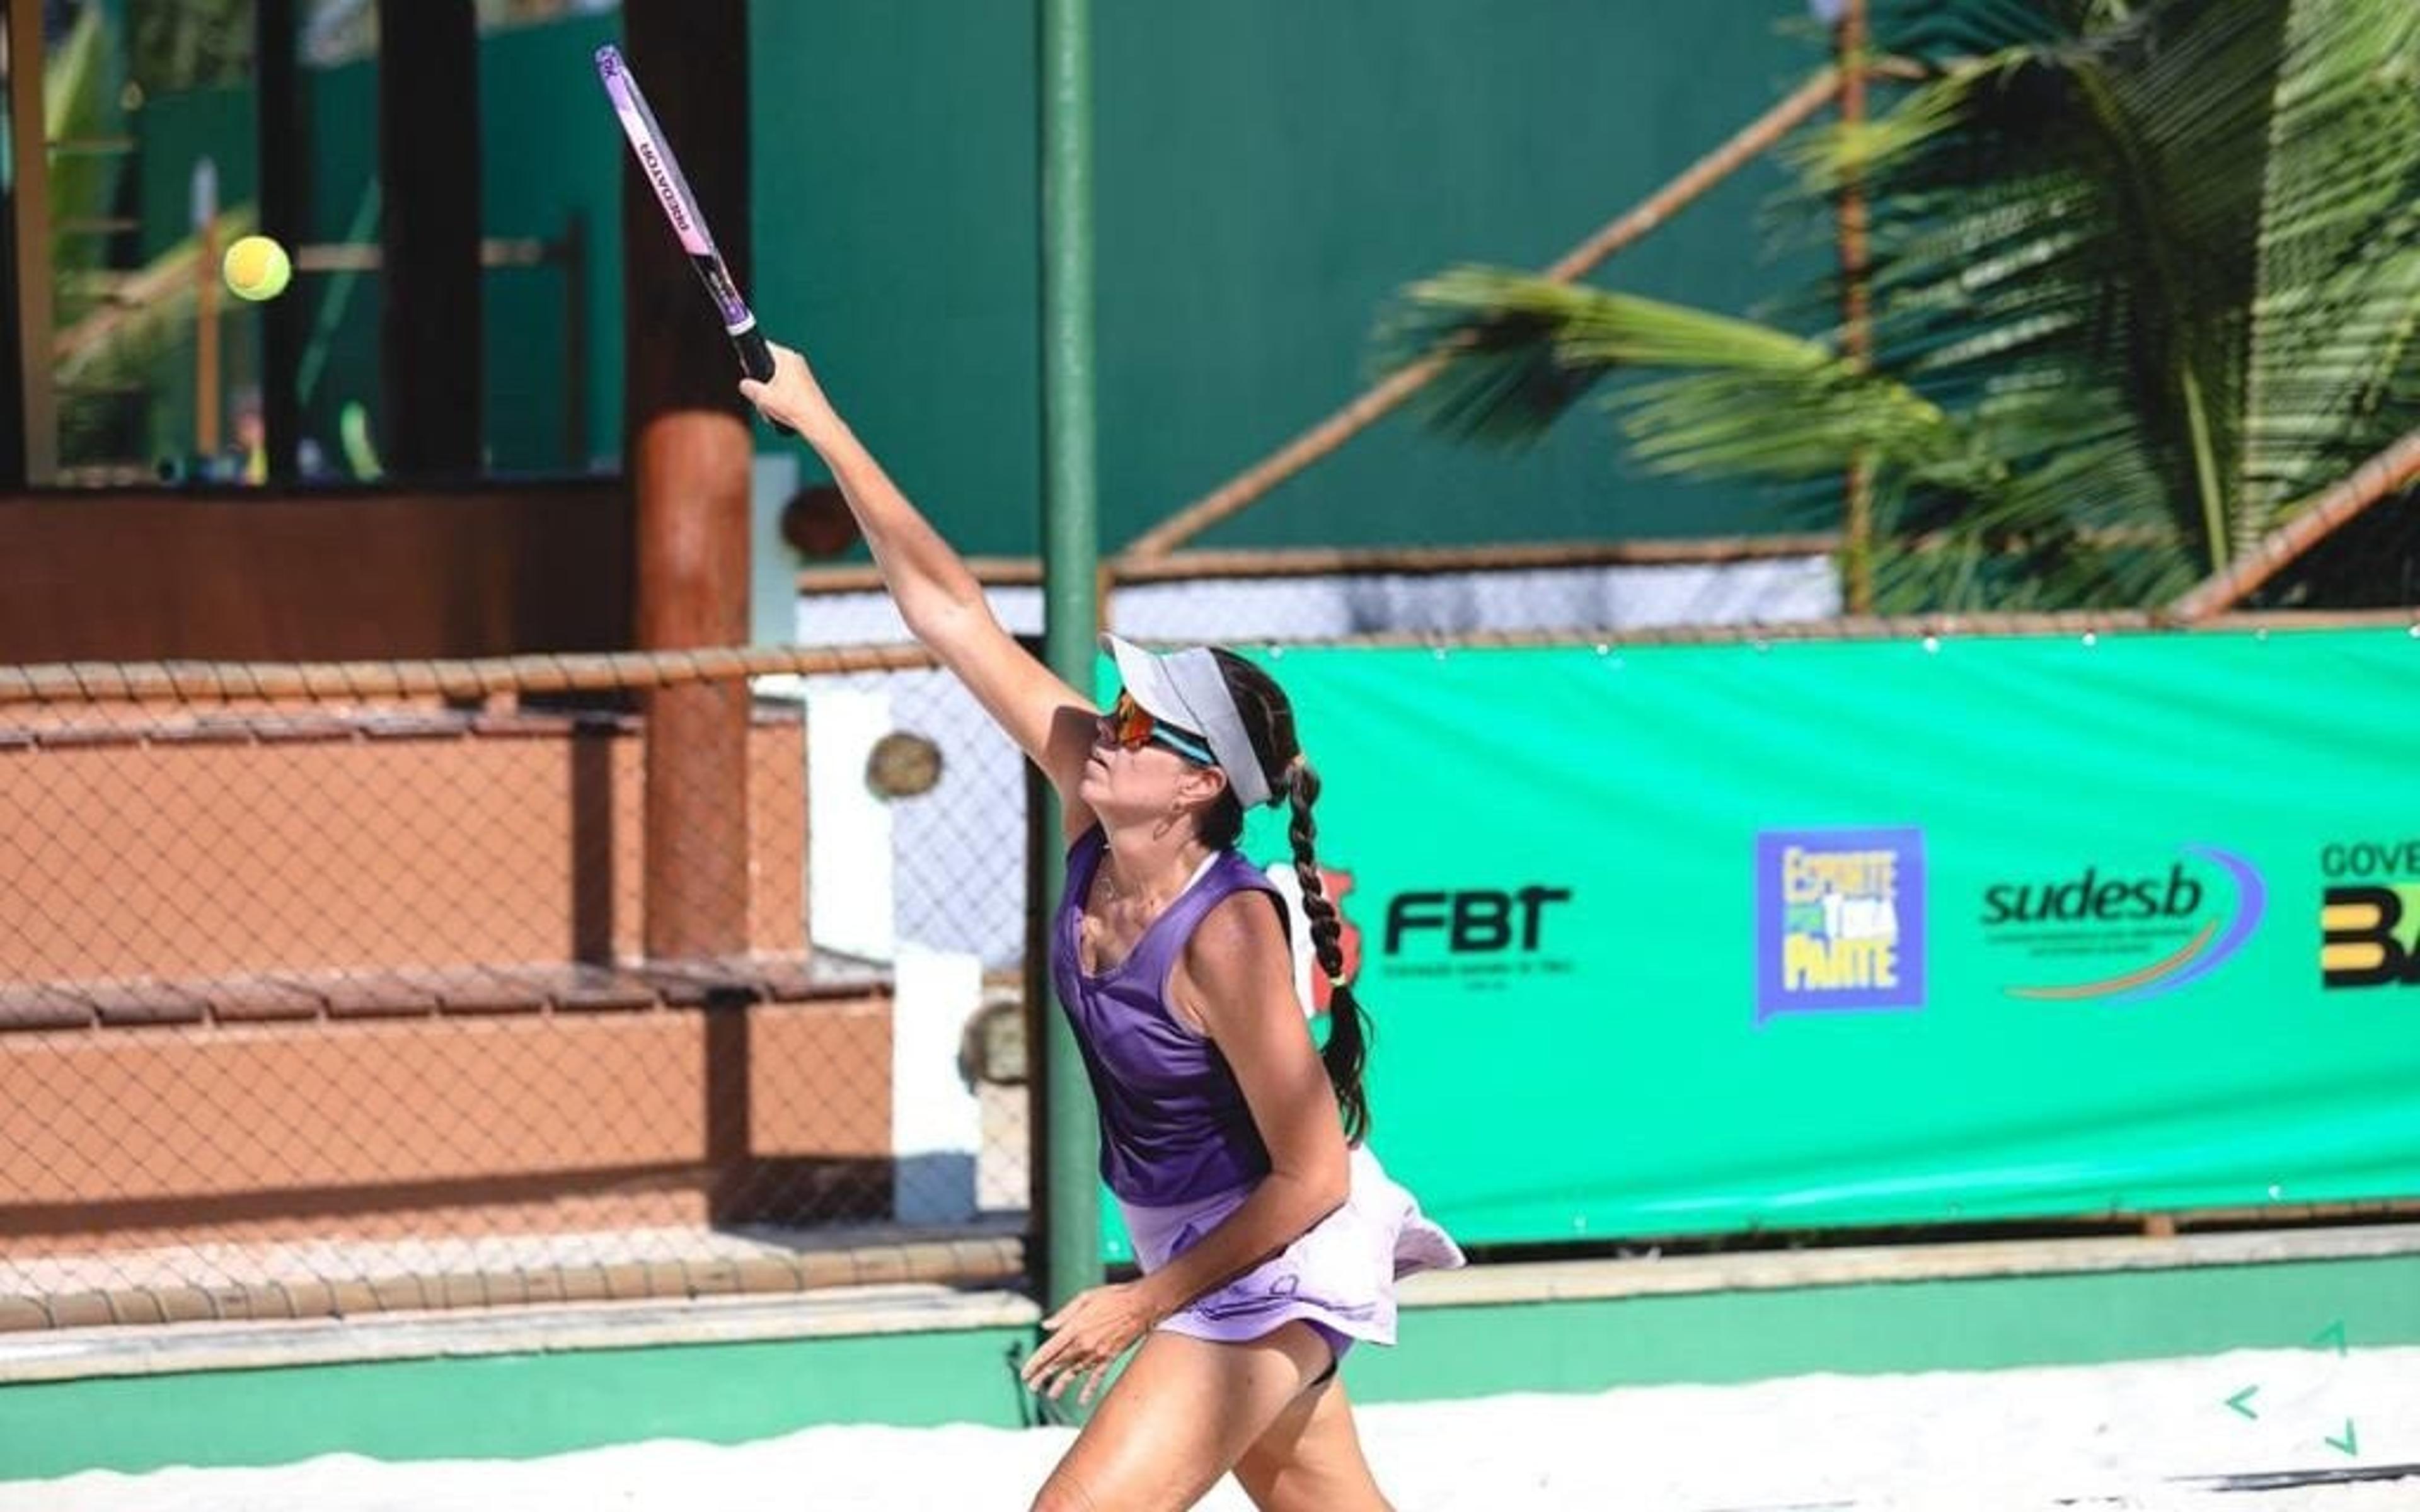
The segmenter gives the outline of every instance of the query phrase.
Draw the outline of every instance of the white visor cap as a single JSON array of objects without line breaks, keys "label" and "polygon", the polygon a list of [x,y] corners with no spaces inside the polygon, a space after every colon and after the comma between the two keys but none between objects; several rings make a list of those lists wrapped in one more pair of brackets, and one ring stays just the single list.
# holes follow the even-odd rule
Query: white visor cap
[{"label": "white visor cap", "polygon": [[1158,656],[1117,636],[1105,634],[1101,641],[1110,652],[1126,692],[1148,715],[1204,737],[1239,802],[1249,810],[1271,801],[1272,793],[1216,657],[1208,649],[1197,647]]}]

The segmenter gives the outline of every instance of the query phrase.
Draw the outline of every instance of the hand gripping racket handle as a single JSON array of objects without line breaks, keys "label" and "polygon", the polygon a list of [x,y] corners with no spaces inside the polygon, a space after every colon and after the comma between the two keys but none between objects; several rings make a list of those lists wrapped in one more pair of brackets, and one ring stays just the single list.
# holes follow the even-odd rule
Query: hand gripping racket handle
[{"label": "hand gripping racket handle", "polygon": [[[776,371],[776,363],[768,346],[760,331],[752,327],[733,336],[731,340],[745,376],[758,382],[769,382]],[[795,436],[799,433],[789,424],[768,416],[768,423],[783,435]]]},{"label": "hand gripping racket handle", "polygon": [[775,373],[775,363],[767,342],[759,331],[752,329],[732,338],[743,371],[747,377],[760,382],[769,382]]}]

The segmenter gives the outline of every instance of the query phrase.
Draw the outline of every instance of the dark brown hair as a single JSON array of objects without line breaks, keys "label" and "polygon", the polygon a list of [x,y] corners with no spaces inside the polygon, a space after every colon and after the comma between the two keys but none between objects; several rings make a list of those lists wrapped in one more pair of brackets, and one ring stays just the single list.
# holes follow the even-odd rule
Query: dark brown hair
[{"label": "dark brown hair", "polygon": [[[1348,1142],[1357,1144],[1366,1136],[1371,1120],[1363,1082],[1371,1032],[1371,1024],[1350,986],[1342,980],[1344,971],[1341,918],[1325,889],[1314,850],[1315,827],[1311,811],[1321,788],[1316,773],[1302,757],[1291,705],[1280,686],[1256,665],[1222,648],[1212,648],[1274,797],[1291,806],[1290,834],[1294,862],[1319,969],[1330,980],[1329,1029],[1321,1058],[1337,1099]],[[1231,785],[1199,819],[1199,838],[1215,848],[1232,847],[1241,836],[1245,815]]]}]

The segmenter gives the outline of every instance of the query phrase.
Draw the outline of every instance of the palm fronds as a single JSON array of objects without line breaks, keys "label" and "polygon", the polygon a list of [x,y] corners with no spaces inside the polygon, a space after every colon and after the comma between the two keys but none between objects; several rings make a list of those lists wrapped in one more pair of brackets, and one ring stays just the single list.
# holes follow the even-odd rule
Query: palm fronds
[{"label": "palm fronds", "polygon": [[[49,143],[70,143],[113,135],[122,120],[115,45],[100,6],[85,8],[63,43],[44,56],[44,131]],[[105,263],[105,245],[93,229],[114,209],[120,176],[119,160],[114,156],[83,151],[54,149],[48,156],[52,269],[70,275],[97,270]],[[70,291],[77,285],[70,278],[58,316],[70,320],[82,313],[82,304]]]},{"label": "palm fronds", "polygon": [[1559,288],[1489,270],[1462,269],[1411,286],[1384,337],[1399,360],[1442,348],[1450,360],[1430,396],[1431,422],[1453,434],[1517,440],[1606,387],[1632,455],[1648,468],[1704,478],[1755,478],[1805,486],[1865,461],[1874,471],[1885,594],[1905,607],[2109,606],[2157,601],[2216,567],[2276,523],[2277,513],[2412,426],[2420,377],[2420,8],[2407,0],[1891,0],[1876,16],[1877,41],[1936,69],[1877,119],[1802,133],[1789,154],[1809,204],[1855,189],[1870,205],[1870,367],[1848,362],[1840,331],[1789,332],[1604,290]]}]

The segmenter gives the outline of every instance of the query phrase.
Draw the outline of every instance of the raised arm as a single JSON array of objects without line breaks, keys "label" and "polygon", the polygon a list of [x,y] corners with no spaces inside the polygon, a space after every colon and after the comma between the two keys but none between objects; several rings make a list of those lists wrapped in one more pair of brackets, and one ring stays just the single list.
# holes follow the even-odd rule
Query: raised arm
[{"label": "raised arm", "polygon": [[1001,625],[965,562],[897,487],[836,412],[799,353],[773,344],[777,369],[769,382],[742,381],[740,392],[767,416],[796,430],[822,457],[861,530],[883,579],[911,633],[963,682],[993,718],[1044,772],[1061,796],[1070,840],[1094,822],[1090,810],[1076,795],[1097,725],[1095,706],[1026,650]]}]

